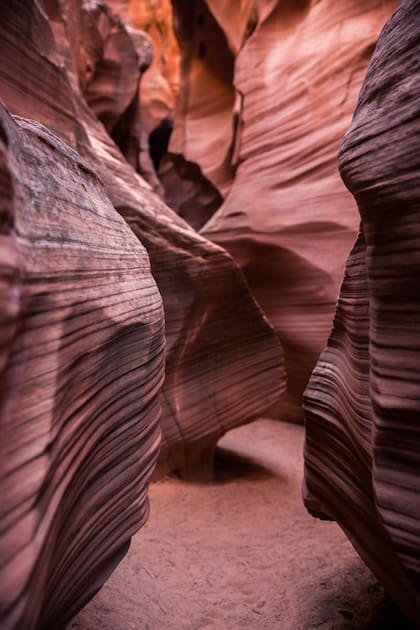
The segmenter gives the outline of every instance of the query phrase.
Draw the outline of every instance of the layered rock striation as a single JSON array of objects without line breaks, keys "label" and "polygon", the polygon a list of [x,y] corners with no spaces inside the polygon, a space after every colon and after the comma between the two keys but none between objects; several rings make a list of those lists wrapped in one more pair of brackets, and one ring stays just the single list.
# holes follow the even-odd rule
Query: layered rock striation
[{"label": "layered rock striation", "polygon": [[[200,237],[153,195],[149,188],[127,164],[83,99],[79,90],[80,79],[73,49],[68,31],[77,28],[77,20],[66,4],[47,5],[53,30],[38,2],[27,1],[19,7],[6,3],[2,6],[0,48],[4,62],[0,72],[0,92],[10,110],[20,116],[30,116],[45,125],[77,152],[90,169],[99,175],[109,199],[137,236],[147,246],[152,262],[152,268],[165,303],[168,370],[163,394],[164,412],[162,416],[163,442],[160,471],[176,468],[192,473],[203,464],[202,451],[210,452],[219,436],[230,427],[258,416],[284,387],[281,352],[272,331],[253,299],[236,265],[222,249]],[[149,275],[147,259],[142,248],[138,245],[140,267]],[[148,305],[153,295],[145,293],[133,307],[141,312],[143,301]],[[92,230],[97,241],[104,240],[96,225]],[[210,459],[205,459],[203,466],[209,473]],[[78,213],[84,218],[85,208],[81,206]],[[121,287],[118,282],[114,288],[117,296]],[[5,293],[13,292],[7,283]],[[139,398],[143,381],[139,379]],[[84,339],[88,349],[90,339]],[[65,58],[58,51],[66,51]],[[46,218],[45,229],[50,229]]]},{"label": "layered rock striation", "polygon": [[380,30],[396,5],[396,0],[356,0],[312,2],[227,2],[212,0],[191,2],[174,0],[175,21],[182,51],[182,88],[169,150],[176,167],[182,157],[198,165],[202,174],[225,200],[218,210],[215,195],[209,204],[208,186],[202,193],[184,186],[186,197],[182,198],[182,187],[178,186],[178,198],[172,193],[174,175],[166,167],[162,180],[169,190],[171,203],[181,210],[194,203],[208,220],[200,233],[226,248],[240,265],[253,292],[276,331],[285,349],[288,390],[270,415],[293,421],[302,420],[301,404],[304,387],[328,336],[345,261],[357,231],[358,219],[351,196],[341,182],[337,169],[337,154],[342,136],[349,124],[361,83]]},{"label": "layered rock striation", "polygon": [[346,532],[356,548],[390,593],[417,626],[420,622],[420,499],[419,487],[420,455],[420,360],[418,338],[420,307],[418,287],[420,272],[419,238],[420,188],[420,100],[419,96],[420,4],[417,0],[404,0],[382,32],[362,88],[354,116],[340,151],[340,169],[344,181],[356,199],[361,219],[359,236],[348,260],[331,336],[307,387],[305,407],[306,426],[304,499],[309,511],[335,518]]},{"label": "layered rock striation", "polygon": [[76,613],[100,586],[125,553],[131,536],[144,524],[148,514],[147,485],[158,457],[160,437],[158,395],[164,375],[164,338],[162,300],[151,275],[147,254],[127,225],[115,211],[98,176],[87,162],[38,122],[13,118],[1,105],[0,118],[1,156],[1,220],[0,277],[1,294],[0,457],[0,626],[5,629],[60,628]]},{"label": "layered rock striation", "polygon": [[[147,483],[155,466],[162,432],[162,446],[155,476],[174,469],[192,477],[207,478],[211,473],[213,447],[227,429],[259,416],[284,388],[282,353],[272,330],[256,304],[236,264],[224,250],[202,238],[168,208],[128,164],[82,95],[86,87],[78,42],[88,42],[97,16],[102,27],[109,14],[99,3],[26,0],[20,3],[0,3],[0,95],[9,111],[1,109],[0,333],[2,342],[0,358],[0,530],[0,625],[6,629],[59,628],[95,593],[124,554],[132,534],[142,526],[148,514]],[[160,398],[165,353],[167,365],[165,384]],[[165,339],[163,328],[162,297],[165,311]],[[109,104],[109,83],[103,98]]]}]

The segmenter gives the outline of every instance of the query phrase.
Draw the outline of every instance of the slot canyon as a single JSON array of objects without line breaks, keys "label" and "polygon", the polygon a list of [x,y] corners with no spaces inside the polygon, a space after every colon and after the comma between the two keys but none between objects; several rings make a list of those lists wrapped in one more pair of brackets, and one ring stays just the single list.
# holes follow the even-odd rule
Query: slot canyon
[{"label": "slot canyon", "polygon": [[420,627],[420,0],[0,0],[0,630],[412,630]]}]

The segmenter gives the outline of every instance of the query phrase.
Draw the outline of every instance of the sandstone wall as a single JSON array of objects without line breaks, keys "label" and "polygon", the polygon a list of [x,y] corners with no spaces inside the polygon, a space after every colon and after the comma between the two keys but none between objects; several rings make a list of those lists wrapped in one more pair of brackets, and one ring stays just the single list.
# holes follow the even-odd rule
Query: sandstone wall
[{"label": "sandstone wall", "polygon": [[[0,446],[3,462],[0,475],[1,581],[0,624],[8,629],[59,628],[96,592],[126,551],[130,538],[148,518],[147,485],[155,465],[162,431],[162,449],[156,475],[176,469],[188,476],[202,478],[211,475],[213,447],[227,429],[259,416],[284,388],[281,346],[251,295],[236,264],[224,250],[198,235],[157,197],[126,161],[82,95],[85,84],[77,41],[86,41],[110,18],[102,2],[26,0],[18,4],[3,1],[0,8],[0,95],[6,105],[1,114],[1,166],[0,331],[2,340],[0,383]],[[164,344],[167,366],[162,395],[158,397],[163,378]],[[105,82],[104,102],[109,103],[109,84]],[[163,335],[162,298],[165,311],[165,339]],[[124,56],[117,55],[118,64],[124,64]]]},{"label": "sandstone wall", "polygon": [[[139,146],[139,159],[138,170],[152,186],[155,192],[164,199],[164,191],[156,174],[157,166],[150,158],[151,146],[150,134],[161,126],[172,125],[174,111],[180,85],[180,53],[177,41],[174,34],[172,10],[170,0],[157,0],[142,2],[135,0],[107,0],[107,4],[116,15],[120,16],[130,31],[133,29],[149,38],[153,51],[151,62],[142,79],[137,99],[139,115],[139,124],[137,128],[137,134]],[[157,142],[159,155],[166,150],[168,136],[165,133],[164,141]]]},{"label": "sandstone wall", "polygon": [[[253,292],[276,331],[285,349],[288,391],[270,415],[293,421],[302,419],[301,404],[304,387],[328,336],[345,260],[357,232],[358,218],[352,198],[340,180],[337,168],[337,155],[341,139],[350,121],[362,80],[380,30],[396,6],[396,1],[358,0],[311,2],[244,1],[235,3],[212,0],[191,2],[176,0],[174,6],[177,27],[183,52],[182,71],[183,82],[170,149],[175,164],[180,153],[188,161],[197,163],[203,174],[224,197],[224,202],[203,227],[202,234],[226,248],[243,269]],[[203,214],[208,219],[208,200],[196,193],[193,201]],[[171,203],[178,208],[187,207],[187,201],[171,196]]]},{"label": "sandstone wall", "polygon": [[420,616],[420,511],[419,488],[420,451],[420,371],[418,335],[420,316],[419,284],[420,266],[419,242],[420,106],[419,92],[420,2],[405,0],[381,34],[361,91],[355,114],[340,151],[340,168],[343,179],[357,202],[361,220],[359,236],[348,260],[331,336],[312,376],[306,394],[305,503],[312,512],[325,514],[337,520],[367,563],[383,583],[390,594],[418,627]]},{"label": "sandstone wall", "polygon": [[144,523],[148,514],[147,485],[158,457],[160,438],[158,394],[163,381],[164,361],[163,311],[160,296],[151,275],[146,252],[113,207],[97,175],[88,164],[47,129],[33,121],[12,118],[1,105],[1,206],[2,230],[0,254],[1,302],[0,328],[2,332],[0,386],[0,529],[0,624],[2,628],[60,628],[93,595],[126,552],[130,538]]}]

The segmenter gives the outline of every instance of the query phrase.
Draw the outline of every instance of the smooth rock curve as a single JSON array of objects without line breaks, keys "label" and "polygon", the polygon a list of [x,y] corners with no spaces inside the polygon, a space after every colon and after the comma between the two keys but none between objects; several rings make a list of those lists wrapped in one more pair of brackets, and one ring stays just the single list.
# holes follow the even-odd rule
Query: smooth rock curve
[{"label": "smooth rock curve", "polygon": [[126,552],[131,536],[143,525],[148,515],[147,485],[158,457],[160,437],[158,396],[164,373],[164,346],[162,301],[151,274],[147,254],[110,202],[98,176],[82,158],[41,124],[23,119],[14,121],[2,105],[0,111],[1,161],[1,198],[0,299],[2,304],[0,326],[2,341],[0,384],[0,628],[5,629],[61,628],[94,595]]},{"label": "smooth rock curve", "polygon": [[162,450],[157,474],[176,469],[189,476],[204,477],[211,475],[211,454],[217,441],[228,429],[258,417],[275,401],[285,387],[282,350],[276,336],[253,298],[237,265],[223,249],[199,235],[165,205],[127,163],[86,104],[79,90],[78,70],[71,42],[77,40],[78,21],[66,3],[57,3],[54,10],[50,7],[50,23],[36,0],[25,0],[18,9],[12,2],[0,13],[0,53],[11,62],[3,64],[0,70],[0,91],[13,114],[33,117],[49,127],[80,153],[99,175],[112,203],[148,251],[153,274],[163,298],[166,319],[167,367],[163,392],[162,433]]},{"label": "smooth rock curve", "polygon": [[343,528],[363,558],[417,627],[420,623],[420,431],[418,419],[420,412],[420,348],[418,342],[418,327],[420,323],[420,303],[418,287],[420,276],[420,87],[419,59],[420,51],[420,3],[416,0],[404,0],[382,32],[363,85],[351,126],[344,139],[340,154],[340,169],[344,181],[356,199],[361,217],[360,234],[347,264],[331,337],[306,390],[305,501],[309,510],[333,517]]},{"label": "smooth rock curve", "polygon": [[[345,261],[357,232],[358,218],[351,196],[340,179],[337,167],[337,154],[342,137],[350,122],[359,90],[380,30],[396,6],[396,0],[349,0],[339,3],[332,0],[297,2],[266,1],[233,3],[220,0],[195,1],[174,0],[174,8],[183,54],[183,85],[169,151],[199,165],[203,174],[222,194],[224,202],[200,231],[203,235],[226,248],[242,268],[254,294],[277,333],[285,350],[288,391],[271,411],[270,416],[293,421],[302,421],[302,394],[312,370],[328,338]],[[203,196],[203,216],[208,205]],[[182,209],[182,198],[173,205]],[[192,200],[199,203],[199,194]]]}]

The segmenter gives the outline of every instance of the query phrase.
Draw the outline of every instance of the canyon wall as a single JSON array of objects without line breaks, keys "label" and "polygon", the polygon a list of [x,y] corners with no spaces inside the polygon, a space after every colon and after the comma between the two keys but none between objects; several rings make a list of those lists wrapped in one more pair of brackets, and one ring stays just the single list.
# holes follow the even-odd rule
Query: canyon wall
[{"label": "canyon wall", "polygon": [[[61,628],[100,587],[128,547],[131,536],[141,527],[148,515],[147,484],[150,478],[175,469],[187,476],[203,479],[211,474],[213,449],[219,437],[230,428],[259,416],[285,388],[281,347],[248,288],[237,265],[223,249],[201,237],[163,203],[124,158],[106,131],[132,101],[132,91],[114,89],[128,76],[130,85],[138,85],[143,64],[133,65],[132,48],[122,25],[101,2],[30,0],[14,3],[0,1],[0,53],[1,140],[0,331],[2,341],[0,371],[0,527],[3,533],[0,542],[0,625],[6,629]],[[126,61],[120,43],[127,42],[129,54]],[[94,113],[108,112],[101,123]],[[161,435],[160,461],[155,469]],[[165,355],[166,377],[162,388]]]},{"label": "canyon wall", "polygon": [[[152,272],[163,299],[165,314],[166,358],[166,377],[163,392],[163,443],[161,461],[163,465],[173,446],[173,460],[166,462],[164,469],[182,468],[188,459],[186,451],[193,442],[199,444],[212,434],[212,443],[229,428],[258,416],[279,394],[284,386],[281,348],[270,327],[251,295],[237,266],[225,251],[197,234],[152,193],[149,186],[130,168],[87,105],[79,89],[80,82],[73,44],[80,23],[84,21],[83,12],[90,10],[90,4],[74,0],[48,5],[50,22],[44,21],[39,28],[52,33],[42,39],[33,28],[27,34],[28,42],[21,36],[20,53],[27,56],[25,47],[31,50],[32,67],[28,64],[20,70],[17,80],[14,66],[6,64],[0,77],[1,92],[7,105],[13,113],[23,116],[35,116],[78,151],[92,166],[101,178],[111,202],[146,248],[150,257]],[[5,26],[10,16],[18,22],[23,34],[28,15],[38,5],[28,1],[28,14],[21,11],[15,18],[11,7],[4,15]],[[5,59],[15,44],[15,31],[7,32],[6,25],[2,43]],[[49,74],[43,82],[32,78],[40,75],[39,66],[45,65],[47,58]],[[201,396],[202,383],[206,384],[206,398]],[[48,98],[54,84],[54,100]],[[22,93],[28,94],[26,99],[19,98]],[[82,10],[82,19],[77,15]]]},{"label": "canyon wall", "polygon": [[[1,355],[0,370],[0,626],[5,629],[60,628],[95,594],[128,549],[130,538],[146,521],[149,510],[147,487],[158,457],[160,441],[160,391],[164,375],[164,317],[161,297],[150,271],[149,258],[143,246],[113,206],[103,183],[85,151],[86,159],[73,149],[87,142],[87,133],[75,114],[74,95],[43,10],[38,3],[1,3],[0,19],[1,47],[0,94],[12,111],[37,119],[13,118],[2,104],[0,115],[0,198],[0,304]],[[60,134],[56,135],[39,121],[47,123]]]},{"label": "canyon wall", "polygon": [[[358,218],[352,197],[341,182],[337,168],[337,155],[341,139],[350,122],[361,83],[380,30],[396,6],[396,1],[357,0],[310,2],[243,1],[232,3],[215,0],[174,0],[174,21],[182,52],[181,89],[167,161],[160,172],[170,203],[197,227],[202,227],[201,234],[226,248],[240,265],[254,294],[277,332],[285,350],[288,391],[271,411],[271,416],[294,421],[302,421],[302,392],[328,336],[345,261],[357,231]],[[201,183],[194,188],[189,185],[192,162],[207,180],[207,189]]]},{"label": "canyon wall", "polygon": [[[104,582],[148,516],[147,482],[171,470],[195,480],[211,477],[214,446],[226,430],[265,414],[300,422],[302,392],[328,336],[344,264],[360,222],[360,231],[347,263],[332,332],[306,390],[305,504],[312,513],[337,520],[360,553],[402,608],[416,621],[420,611],[419,506],[417,486],[420,446],[416,327],[419,317],[417,248],[419,101],[418,97],[419,1],[405,0],[381,36],[340,154],[341,182],[335,159],[381,28],[397,4],[394,0],[290,1],[173,0],[174,17],[168,1],[103,0],[0,0],[0,327],[0,583],[0,625],[6,629],[61,628]],[[166,158],[152,133],[172,117],[178,92],[174,130]],[[182,49],[180,80],[173,28]],[[166,196],[178,213],[173,212],[155,192]]]},{"label": "canyon wall", "polygon": [[420,276],[420,184],[420,108],[419,67],[420,43],[420,3],[416,0],[405,0],[383,31],[365,79],[353,119],[340,150],[340,169],[344,182],[355,198],[360,212],[361,224],[358,238],[348,260],[331,336],[307,387],[305,405],[306,427],[304,499],[309,511],[336,519],[362,556],[395,600],[418,627],[420,616],[420,508],[419,485],[420,455],[420,369],[418,331],[420,320],[420,303],[418,287]]},{"label": "canyon wall", "polygon": [[[127,28],[149,38],[153,49],[150,65],[143,76],[137,98],[140,123],[137,128],[139,144],[138,170],[150,184],[155,192],[163,198],[164,192],[156,173],[159,161],[166,148],[180,85],[180,52],[174,32],[171,4],[170,0],[157,0],[142,2],[135,0],[107,0],[107,5],[124,20]],[[154,158],[153,144],[158,144],[158,159]],[[159,145],[163,144],[163,150]],[[157,143],[155,137],[157,133]]]},{"label": "canyon wall", "polygon": [[1,168],[0,328],[1,332],[0,393],[0,528],[0,626],[6,629],[61,628],[95,593],[125,553],[131,536],[144,524],[148,514],[147,485],[158,458],[160,437],[158,396],[164,376],[164,327],[161,298],[151,274],[146,252],[122,218],[115,211],[98,176],[87,162],[40,123],[19,118],[14,120],[2,105],[0,110]]},{"label": "canyon wall", "polygon": [[179,93],[180,81],[179,65],[180,55],[179,47],[174,33],[171,0],[158,0],[142,2],[135,0],[106,0],[106,4],[129,25],[145,33],[150,37],[153,47],[153,54],[150,66],[143,78],[140,89],[140,101],[142,113],[142,130],[149,134],[166,116],[172,116],[175,108],[176,97]]}]

